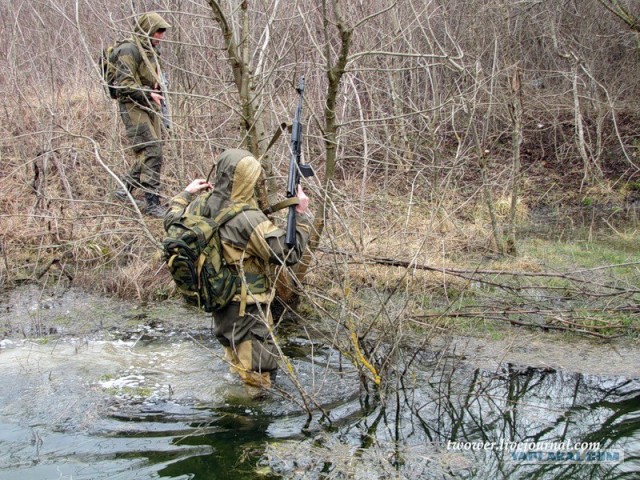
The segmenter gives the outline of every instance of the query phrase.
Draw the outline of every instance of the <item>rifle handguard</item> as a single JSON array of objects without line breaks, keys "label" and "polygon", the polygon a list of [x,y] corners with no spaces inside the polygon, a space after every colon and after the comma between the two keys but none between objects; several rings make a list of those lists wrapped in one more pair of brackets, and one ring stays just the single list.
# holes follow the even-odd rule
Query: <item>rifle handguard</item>
[{"label": "rifle handguard", "polygon": [[267,209],[263,210],[264,215],[269,215],[277,211],[293,206],[298,205],[299,201],[298,197],[291,197],[277,203],[268,207]]}]

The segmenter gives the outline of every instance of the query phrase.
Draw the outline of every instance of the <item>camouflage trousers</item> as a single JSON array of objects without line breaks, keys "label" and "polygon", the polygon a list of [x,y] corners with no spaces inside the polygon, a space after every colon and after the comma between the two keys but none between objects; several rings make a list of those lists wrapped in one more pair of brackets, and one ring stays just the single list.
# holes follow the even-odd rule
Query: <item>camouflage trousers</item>
[{"label": "camouflage trousers", "polygon": [[269,372],[275,371],[277,367],[277,350],[272,338],[271,333],[273,322],[269,309],[263,305],[257,304],[247,304],[244,317],[239,316],[240,303],[232,302],[221,310],[214,312],[215,334],[218,340],[225,348],[225,358],[230,364],[231,370],[239,375],[244,382],[250,385],[269,388],[271,385]]},{"label": "camouflage trousers", "polygon": [[163,159],[161,141],[161,119],[159,115],[142,109],[130,102],[126,103],[119,103],[120,115],[125,127],[128,140],[135,155],[135,163],[124,178],[125,183],[132,187],[141,188],[149,192],[158,194],[160,187],[160,178]]}]

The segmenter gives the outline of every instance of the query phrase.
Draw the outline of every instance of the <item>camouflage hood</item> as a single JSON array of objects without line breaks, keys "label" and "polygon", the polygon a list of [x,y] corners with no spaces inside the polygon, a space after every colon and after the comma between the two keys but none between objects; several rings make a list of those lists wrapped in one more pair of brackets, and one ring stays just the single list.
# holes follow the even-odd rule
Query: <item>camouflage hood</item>
[{"label": "camouflage hood", "polygon": [[254,194],[255,187],[262,171],[262,167],[256,158],[248,151],[240,149],[228,149],[221,154],[216,166],[216,173],[214,181],[214,189],[209,199],[208,204],[212,211],[215,212],[233,203],[246,203],[253,207],[258,207]]},{"label": "camouflage hood", "polygon": [[141,15],[136,19],[134,29],[134,37],[141,41],[143,45],[150,45],[150,37],[160,29],[167,29],[172,26],[164,20],[162,16],[154,12],[146,13]]}]

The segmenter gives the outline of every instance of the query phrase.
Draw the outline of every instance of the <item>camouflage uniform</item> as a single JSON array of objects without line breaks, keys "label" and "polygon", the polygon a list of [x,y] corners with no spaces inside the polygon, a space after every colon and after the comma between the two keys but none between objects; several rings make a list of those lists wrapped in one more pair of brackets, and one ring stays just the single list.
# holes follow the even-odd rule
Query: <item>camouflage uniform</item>
[{"label": "camouflage uniform", "polygon": [[[293,265],[301,259],[309,237],[309,222],[305,215],[298,215],[296,247],[289,249],[285,243],[285,231],[277,227],[258,209],[254,194],[255,186],[261,172],[261,165],[247,150],[231,149],[222,153],[216,167],[215,190],[210,194],[202,194],[195,198],[185,190],[170,201],[169,211],[165,217],[165,229],[185,212],[213,218],[222,209],[234,203],[246,203],[257,208],[242,212],[221,227],[220,233],[223,247],[223,255],[235,271],[244,273],[247,278],[253,278],[256,288],[252,292],[252,281],[246,281],[246,296],[239,292],[228,306],[214,313],[216,337],[225,348],[225,357],[232,366],[232,371],[237,372],[246,384],[268,388],[271,384],[269,372],[275,372],[277,365],[277,353],[272,337],[273,320],[267,305],[273,297],[273,282],[268,277],[268,264]],[[263,286],[265,282],[268,288],[265,293]]]},{"label": "camouflage uniform", "polygon": [[[112,57],[116,70],[114,84],[116,88],[120,115],[126,129],[126,133],[135,154],[135,163],[123,180],[130,192],[135,188],[142,188],[145,192],[148,210],[159,205],[160,174],[163,161],[161,139],[161,117],[159,113],[160,107],[149,97],[152,91],[158,92],[160,75],[159,49],[151,44],[151,36],[159,30],[171,27],[161,16],[155,13],[142,14],[137,20],[133,38],[124,41],[115,47]],[[127,195],[121,191],[118,195],[121,199]]]}]

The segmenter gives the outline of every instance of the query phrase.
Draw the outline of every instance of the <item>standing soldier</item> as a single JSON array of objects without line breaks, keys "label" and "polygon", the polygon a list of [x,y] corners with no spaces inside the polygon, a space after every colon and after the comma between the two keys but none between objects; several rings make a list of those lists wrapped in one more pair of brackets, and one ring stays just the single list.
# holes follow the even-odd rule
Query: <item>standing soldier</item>
[{"label": "standing soldier", "polygon": [[[126,129],[126,133],[136,157],[134,165],[123,179],[129,193],[135,188],[141,188],[145,193],[146,204],[144,210],[146,214],[160,218],[164,216],[165,210],[159,203],[160,177],[163,158],[161,140],[161,109],[164,98],[161,94],[161,78],[159,45],[169,24],[157,13],[145,13],[137,18],[133,37],[122,42],[115,47],[109,59],[115,66],[114,86],[119,106],[120,115]],[[127,192],[120,189],[115,192],[115,196],[122,201],[128,198]]]}]

